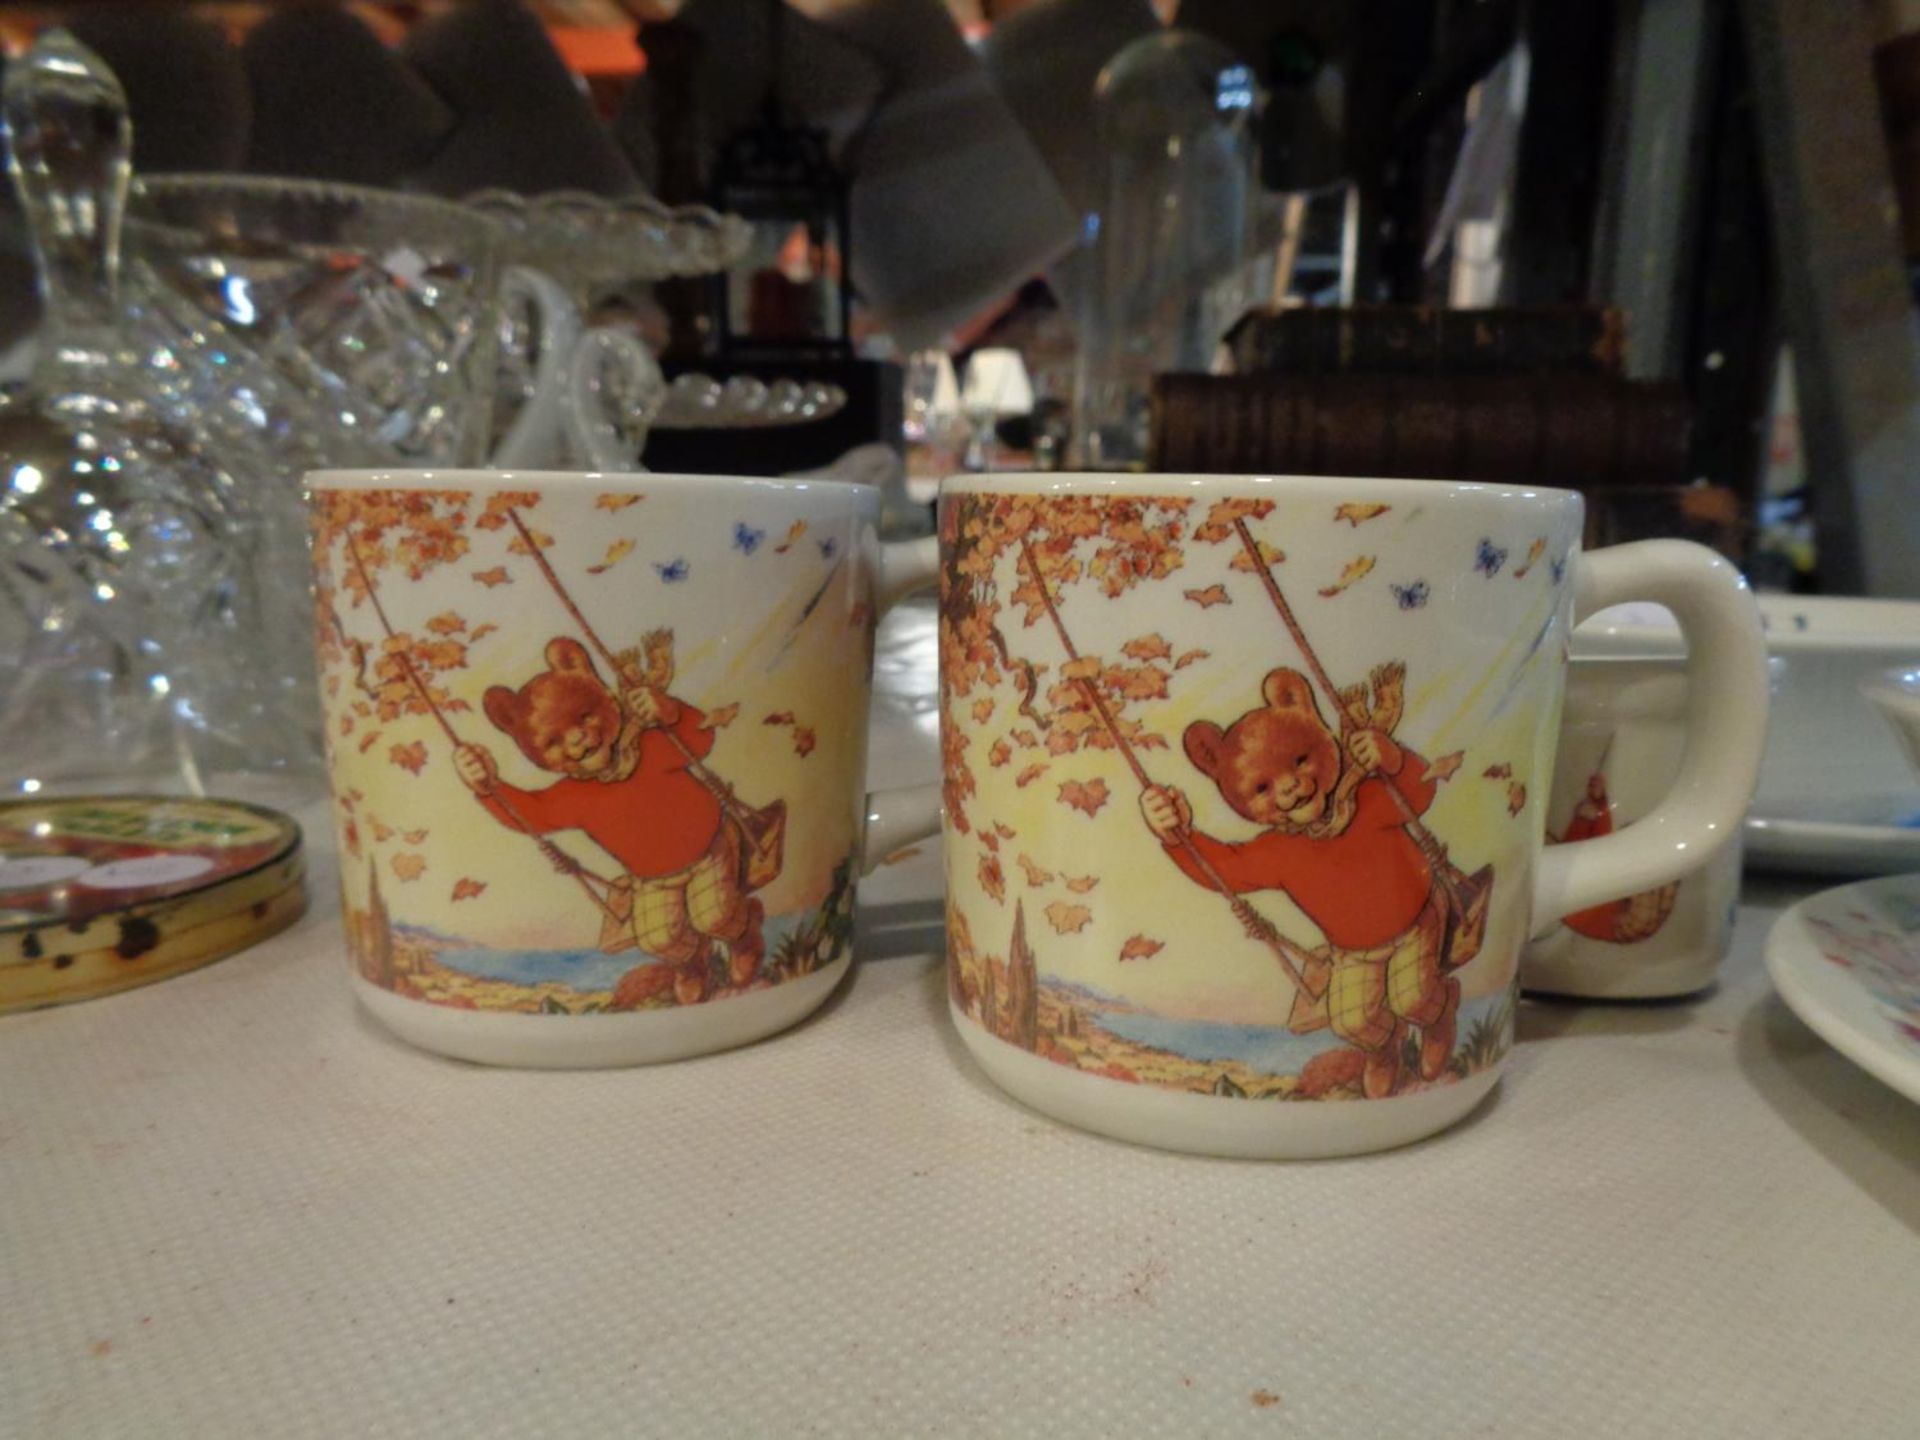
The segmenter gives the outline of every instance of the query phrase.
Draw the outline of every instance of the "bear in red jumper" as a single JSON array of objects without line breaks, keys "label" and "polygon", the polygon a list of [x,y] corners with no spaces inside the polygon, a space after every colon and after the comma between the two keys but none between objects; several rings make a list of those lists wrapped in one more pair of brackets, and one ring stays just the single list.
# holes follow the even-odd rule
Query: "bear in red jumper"
[{"label": "bear in red jumper", "polygon": [[540,790],[524,790],[501,780],[492,754],[480,744],[459,746],[455,770],[496,819],[511,828],[543,834],[566,829],[579,829],[619,862],[625,872],[614,903],[629,912],[632,940],[664,964],[640,966],[623,978],[613,996],[615,1007],[629,1007],[671,988],[679,1004],[697,1003],[708,994],[708,957],[715,942],[726,949],[729,978],[736,988],[754,980],[764,953],[763,906],[743,889],[737,828],[724,817],[717,797],[691,770],[692,762],[710,753],[715,739],[699,710],[650,684],[631,682],[617,696],[600,679],[585,648],[573,639],[555,638],[545,649],[548,668],[519,688],[491,687],[484,696],[484,712],[496,728],[512,737],[528,762],[564,777]]},{"label": "bear in red jumper", "polygon": [[1305,1032],[1324,1024],[1366,1055],[1362,1091],[1375,1098],[1393,1094],[1401,1082],[1401,1047],[1410,1025],[1420,1032],[1420,1072],[1436,1079],[1452,1054],[1460,984],[1442,971],[1445,913],[1436,899],[1431,865],[1407,830],[1395,790],[1415,816],[1425,812],[1436,794],[1424,759],[1391,738],[1401,708],[1404,668],[1393,664],[1375,670],[1370,721],[1340,740],[1322,718],[1306,678],[1290,668],[1273,669],[1262,684],[1262,704],[1223,728],[1205,720],[1188,726],[1182,739],[1187,756],[1238,815],[1267,829],[1252,840],[1230,843],[1193,830],[1193,809],[1180,789],[1155,785],[1142,793],[1142,814],[1177,866],[1199,885],[1213,886],[1188,845],[1237,893],[1274,888],[1285,892],[1322,931],[1328,983],[1323,1006],[1297,998],[1292,1026]]}]

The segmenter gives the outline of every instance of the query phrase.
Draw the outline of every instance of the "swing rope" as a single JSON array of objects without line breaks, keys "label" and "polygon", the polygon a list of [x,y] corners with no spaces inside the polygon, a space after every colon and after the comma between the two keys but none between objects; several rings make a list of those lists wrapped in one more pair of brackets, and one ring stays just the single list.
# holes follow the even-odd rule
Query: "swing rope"
[{"label": "swing rope", "polygon": [[[1287,941],[1273,925],[1232,888],[1195,845],[1191,835],[1182,835],[1177,843],[1214,890],[1224,897],[1248,934],[1270,948],[1295,986],[1317,1000],[1327,988],[1324,980],[1316,987],[1305,978],[1312,958]],[[1155,787],[1130,742],[1118,726],[1096,686],[1087,678],[1075,676],[1075,681],[1143,791]],[[1020,542],[1022,555],[1064,650],[1077,667],[1082,658],[1064,625],[1028,539],[1022,535]]]},{"label": "swing rope", "polygon": [[[1242,517],[1236,516],[1232,522],[1251,564],[1307,666],[1341,720],[1351,728],[1366,728],[1366,717],[1349,709],[1304,633]],[[1464,907],[1464,898],[1459,894],[1445,847],[1429,831],[1398,786],[1389,783],[1384,787],[1402,816],[1402,824],[1457,907]]]},{"label": "swing rope", "polygon": [[[601,638],[573,599],[537,544],[515,508],[508,507],[505,513],[543,576],[582,634],[618,680],[627,677],[618,659]],[[702,762],[670,728],[656,727],[679,752],[698,781],[710,791],[735,821],[745,827],[751,825],[754,812],[738,799],[731,786]]]},{"label": "swing rope", "polygon": [[[533,840],[545,856],[556,868],[573,877],[596,906],[610,919],[619,919],[607,901],[593,887],[594,881],[612,891],[612,882],[587,869],[538,832],[505,796],[496,793],[494,797],[513,827]],[[450,743],[457,748],[462,745],[460,738],[416,671],[406,650],[396,645],[394,653],[407,679]],[[398,639],[351,532],[345,536],[347,550],[369,598],[382,629],[391,642]]]}]

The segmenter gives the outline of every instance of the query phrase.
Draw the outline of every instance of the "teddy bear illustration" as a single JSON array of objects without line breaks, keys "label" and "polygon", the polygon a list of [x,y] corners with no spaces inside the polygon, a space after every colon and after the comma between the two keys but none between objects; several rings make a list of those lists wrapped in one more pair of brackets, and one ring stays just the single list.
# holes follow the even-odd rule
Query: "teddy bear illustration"
[{"label": "teddy bear illustration", "polygon": [[[1651,938],[1661,930],[1674,908],[1680,886],[1678,881],[1567,915],[1561,923],[1586,938],[1613,944],[1634,944]],[[1563,835],[1547,837],[1551,843],[1572,843],[1613,833],[1612,811],[1604,774],[1596,770],[1588,779],[1586,789]]]},{"label": "teddy bear illustration", "polygon": [[1402,1085],[1402,1047],[1410,1026],[1419,1033],[1419,1072],[1430,1081],[1444,1072],[1453,1048],[1461,993],[1458,980],[1446,973],[1446,917],[1429,860],[1406,830],[1406,816],[1387,787],[1397,790],[1415,815],[1425,813],[1437,791],[1424,759],[1391,737],[1402,707],[1404,667],[1394,663],[1374,670],[1370,708],[1360,687],[1341,694],[1342,703],[1358,721],[1342,742],[1321,716],[1305,676],[1277,667],[1262,682],[1262,704],[1222,728],[1208,721],[1194,722],[1183,733],[1184,752],[1236,813],[1266,830],[1245,843],[1223,841],[1195,830],[1189,799],[1175,786],[1152,786],[1142,792],[1142,815],[1175,863],[1198,885],[1213,885],[1185,847],[1190,844],[1236,893],[1281,889],[1317,925],[1327,942],[1311,956],[1313,976],[1328,981],[1319,1001],[1298,993],[1289,1027],[1302,1034],[1325,1025],[1365,1056],[1362,1092],[1372,1099],[1394,1094]]},{"label": "teddy bear illustration", "polygon": [[602,936],[609,950],[633,943],[663,963],[638,967],[624,976],[613,994],[615,1007],[629,1007],[671,988],[678,1003],[691,1005],[707,997],[710,953],[716,944],[724,948],[730,981],[736,988],[753,982],[764,954],[763,905],[744,888],[739,827],[725,816],[717,796],[689,768],[715,744],[702,712],[638,675],[624,679],[617,695],[602,682],[584,645],[557,637],[545,647],[546,669],[516,690],[494,685],[484,693],[484,714],[535,766],[563,777],[542,789],[527,791],[501,780],[493,755],[482,745],[462,744],[454,755],[457,774],[496,819],[515,830],[582,831],[624,867],[609,909],[630,927],[630,935]]}]

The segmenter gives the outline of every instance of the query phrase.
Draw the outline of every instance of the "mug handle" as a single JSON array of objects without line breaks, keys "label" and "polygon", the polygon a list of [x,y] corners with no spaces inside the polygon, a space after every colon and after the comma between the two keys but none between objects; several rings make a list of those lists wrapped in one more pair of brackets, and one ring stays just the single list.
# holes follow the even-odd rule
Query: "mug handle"
[{"label": "mug handle", "polygon": [[1574,605],[1575,622],[1598,610],[1630,600],[1653,601],[1674,612],[1687,648],[1686,673],[1688,691],[1684,750],[1679,773],[1661,802],[1646,815],[1609,835],[1543,849],[1536,866],[1532,918],[1535,936],[1566,914],[1661,886],[1692,871],[1736,835],[1755,786],[1765,736],[1768,693],[1765,646],[1756,603],[1735,568],[1711,549],[1689,542],[1663,539],[1622,544],[1578,557]]},{"label": "mug handle", "polygon": [[493,469],[549,469],[557,465],[562,423],[562,406],[568,386],[571,361],[580,340],[582,323],[573,301],[559,284],[539,271],[523,266],[510,266],[502,273],[498,302],[503,311],[523,304],[534,318],[532,341],[538,348],[528,396],[488,462]]},{"label": "mug handle", "polygon": [[[866,801],[866,827],[861,849],[861,874],[868,874],[888,855],[903,846],[936,834],[941,824],[941,785],[936,782],[871,792]],[[939,576],[939,548],[937,536],[881,545],[875,591],[876,619],[908,595],[933,587]]]}]

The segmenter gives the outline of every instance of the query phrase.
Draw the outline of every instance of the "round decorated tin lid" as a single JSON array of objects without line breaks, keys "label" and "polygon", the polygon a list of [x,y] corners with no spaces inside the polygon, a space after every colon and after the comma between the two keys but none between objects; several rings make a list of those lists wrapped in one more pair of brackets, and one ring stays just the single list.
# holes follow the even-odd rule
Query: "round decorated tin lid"
[{"label": "round decorated tin lid", "polygon": [[288,816],[260,807],[226,800],[148,796],[82,796],[0,803],[0,1013],[104,995],[177,974],[232,953],[290,925],[306,908],[300,828]]}]

